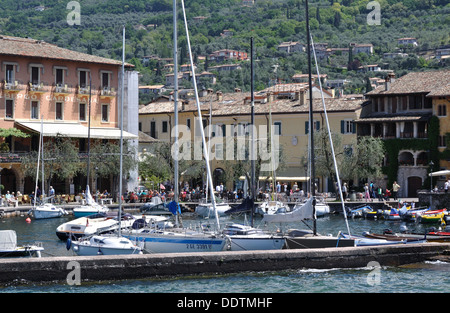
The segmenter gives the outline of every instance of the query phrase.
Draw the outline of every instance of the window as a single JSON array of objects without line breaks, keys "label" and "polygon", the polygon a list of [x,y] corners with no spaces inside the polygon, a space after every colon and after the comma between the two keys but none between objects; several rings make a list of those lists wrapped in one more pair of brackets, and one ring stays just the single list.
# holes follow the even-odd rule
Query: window
[{"label": "window", "polygon": [[82,121],[86,121],[86,103],[80,103],[79,106],[79,120]]},{"label": "window", "polygon": [[274,122],[274,135],[281,135],[281,122]]},{"label": "window", "polygon": [[55,73],[55,82],[57,86],[62,86],[64,83],[64,70],[61,68],[56,68]]},{"label": "window", "polygon": [[188,118],[186,121],[186,125],[189,130],[190,130],[191,126],[191,119]]},{"label": "window", "polygon": [[37,101],[31,101],[31,119],[39,119],[39,102]]},{"label": "window", "polygon": [[440,135],[438,139],[438,146],[441,147],[445,147],[447,146],[446,141],[446,136],[444,135]]},{"label": "window", "polygon": [[61,102],[56,102],[55,107],[55,119],[58,120],[63,120],[63,103]]},{"label": "window", "polygon": [[40,82],[40,74],[39,67],[33,66],[31,68],[31,83],[34,85],[38,85]]},{"label": "window", "polygon": [[156,123],[155,121],[151,121],[150,126],[150,136],[156,139],[157,139],[156,128]]},{"label": "window", "polygon": [[[321,130],[320,129],[320,121],[315,121],[313,122],[314,128],[317,131]],[[309,121],[306,121],[305,124],[305,134],[308,134],[309,132]]]},{"label": "window", "polygon": [[15,67],[14,65],[8,64],[6,66],[6,75],[5,77],[6,83],[11,84],[13,84],[15,79],[15,70],[14,72]]},{"label": "window", "polygon": [[102,104],[102,122],[109,122],[109,105],[107,104]]},{"label": "window", "polygon": [[80,70],[79,73],[79,87],[84,88],[88,87],[87,86],[88,76],[88,72],[85,70]]},{"label": "window", "polygon": [[341,133],[344,134],[349,134],[356,133],[356,126],[352,120],[342,120],[341,123]]},{"label": "window", "polygon": [[446,105],[444,104],[440,104],[442,105],[438,105],[438,116],[446,116]]},{"label": "window", "polygon": [[109,89],[110,85],[110,73],[108,72],[102,72],[101,76],[102,84],[102,88],[105,89]]},{"label": "window", "polygon": [[11,120],[14,116],[14,101],[10,99],[6,99],[5,106],[5,118],[10,118]]}]

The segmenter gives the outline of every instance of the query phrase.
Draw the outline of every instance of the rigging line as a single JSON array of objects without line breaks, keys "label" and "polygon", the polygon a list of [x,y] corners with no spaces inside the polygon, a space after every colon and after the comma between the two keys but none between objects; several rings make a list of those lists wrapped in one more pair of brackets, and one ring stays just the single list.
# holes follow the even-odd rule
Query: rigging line
[{"label": "rigging line", "polygon": [[339,173],[336,160],[335,155],[334,147],[330,129],[329,122],[324,99],[322,86],[320,78],[320,74],[317,61],[312,35],[310,35],[311,43],[312,48],[315,62],[315,65],[318,77],[317,78],[319,83],[319,87],[321,92],[321,98],[323,106],[325,119],[327,125],[327,129],[330,142],[331,152],[333,158],[336,175],[336,180],[337,180],[340,197],[341,198],[342,210],[344,214],[347,230],[349,235],[351,235],[346,212],[344,202]]}]

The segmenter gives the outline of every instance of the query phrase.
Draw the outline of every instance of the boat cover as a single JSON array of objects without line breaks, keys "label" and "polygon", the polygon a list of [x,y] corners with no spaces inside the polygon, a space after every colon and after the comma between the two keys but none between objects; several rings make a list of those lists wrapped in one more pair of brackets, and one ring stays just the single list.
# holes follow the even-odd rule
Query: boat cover
[{"label": "boat cover", "polygon": [[13,250],[16,248],[17,244],[17,236],[15,231],[13,230],[3,230],[1,231],[0,232],[0,250]]}]

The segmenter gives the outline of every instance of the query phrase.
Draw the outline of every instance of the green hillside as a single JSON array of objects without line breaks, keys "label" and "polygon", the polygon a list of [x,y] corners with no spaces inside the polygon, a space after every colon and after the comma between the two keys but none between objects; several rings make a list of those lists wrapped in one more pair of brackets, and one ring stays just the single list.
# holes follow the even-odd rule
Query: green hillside
[{"label": "green hillside", "polygon": [[[338,53],[320,62],[322,73],[327,73],[329,79],[347,79],[352,81],[346,88],[346,92],[365,92],[367,76],[384,75],[380,73],[362,73],[348,69],[349,60],[361,65],[378,64],[387,69],[394,70],[399,77],[409,71],[433,70],[448,66],[431,57],[436,49],[450,44],[450,0],[381,0],[381,25],[368,25],[367,16],[371,11],[366,8],[368,1],[356,0],[310,0],[310,26],[315,42],[328,43],[329,48],[346,48],[351,43],[369,43],[374,45],[374,54],[353,55],[350,60],[347,54]],[[68,26],[67,16],[70,12],[66,7],[69,1],[53,0],[40,1],[4,0],[0,2],[0,30],[1,34],[39,39],[67,48],[121,60],[121,27],[126,24],[127,35],[126,60],[136,65],[141,74],[141,84],[156,84],[165,82],[163,63],[153,60],[143,65],[142,58],[150,54],[165,58],[172,58],[172,0],[89,0],[79,1],[81,9],[81,25]],[[298,41],[306,44],[304,0],[257,0],[253,6],[244,6],[241,0],[187,0],[186,6],[194,58],[207,55],[216,50],[225,48],[250,52],[250,37],[254,37],[256,49],[256,87],[261,90],[276,79],[289,83],[295,73],[306,72],[306,53],[289,54],[276,50],[279,43],[287,41]],[[249,62],[243,62],[241,71],[218,75],[217,85],[204,82],[204,86],[228,92],[238,88],[250,90]],[[180,5],[179,10],[179,24],[180,64],[188,62],[188,58]],[[418,41],[418,47],[409,46],[398,48],[397,39],[403,37],[415,37]],[[389,60],[383,59],[383,52],[407,52],[407,57]],[[231,30],[234,36],[228,37],[220,36],[224,30]],[[205,63],[199,63],[199,71],[204,70]],[[207,68],[215,64],[207,61]],[[207,18],[193,19],[200,16]],[[274,64],[278,70],[274,72]]]}]

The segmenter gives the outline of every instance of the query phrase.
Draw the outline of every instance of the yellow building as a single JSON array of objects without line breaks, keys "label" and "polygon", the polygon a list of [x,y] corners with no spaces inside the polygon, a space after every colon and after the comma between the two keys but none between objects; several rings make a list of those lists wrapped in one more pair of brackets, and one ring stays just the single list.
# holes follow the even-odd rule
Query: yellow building
[{"label": "yellow building", "polygon": [[[255,130],[255,157],[261,165],[260,186],[262,187],[265,178],[272,176],[272,164],[275,164],[276,180],[293,186],[295,182],[299,187],[306,179],[306,160],[308,143],[309,105],[307,87],[303,84],[290,84],[261,91],[254,94]],[[220,184],[224,172],[229,178],[230,162],[240,161],[249,164],[251,112],[251,94],[237,91],[233,93],[210,92],[200,97],[202,119],[206,137],[212,136],[210,158],[214,184]],[[141,107],[139,111],[139,130],[159,140],[171,143],[174,138],[174,102],[167,98],[162,100],[153,102]],[[325,102],[331,131],[335,133],[342,133],[343,144],[349,144],[356,139],[356,129],[353,121],[359,117],[361,107],[365,99],[325,98]],[[180,145],[186,144],[185,140],[188,136],[193,157],[201,156],[200,130],[198,120],[198,114],[195,100],[179,102],[179,121]],[[314,129],[318,130],[326,125],[322,99],[313,99],[314,115]],[[330,191],[334,189],[324,177],[319,182],[319,191]],[[272,141],[268,131],[268,125],[273,125],[273,138],[274,148],[279,143],[279,149],[272,150],[266,146]],[[228,189],[235,188],[237,181],[228,180],[224,183]],[[246,147],[247,152],[243,152],[242,147]],[[271,160],[281,160],[278,163]],[[194,147],[200,148],[197,152]]]}]

